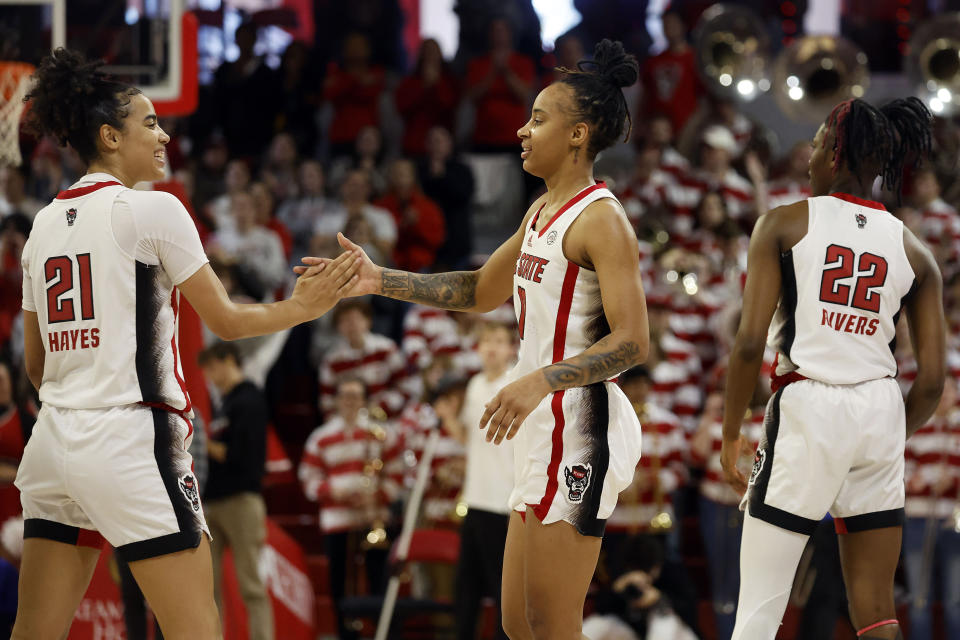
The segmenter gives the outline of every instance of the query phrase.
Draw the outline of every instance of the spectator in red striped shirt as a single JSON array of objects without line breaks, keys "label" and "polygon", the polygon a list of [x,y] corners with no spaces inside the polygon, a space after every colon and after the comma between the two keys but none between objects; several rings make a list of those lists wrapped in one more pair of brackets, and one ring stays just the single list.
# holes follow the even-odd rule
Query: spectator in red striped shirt
[{"label": "spectator in red striped shirt", "polygon": [[753,184],[755,192],[757,214],[761,215],[775,208],[791,204],[810,197],[811,193],[809,185],[808,166],[812,150],[810,143],[806,141],[796,142],[781,162],[780,175],[768,182],[767,168],[756,152],[748,151],[744,157],[746,171]]},{"label": "spectator in red striped shirt", "polygon": [[477,339],[474,329],[477,322],[478,315],[461,312],[452,312],[414,304],[404,317],[403,339],[401,346],[410,368],[416,370],[423,370],[439,357],[448,357],[450,362],[450,374],[466,378],[475,374],[481,369],[480,357],[477,351]]},{"label": "spectator in red striped shirt", "polygon": [[932,168],[922,168],[913,173],[911,203],[919,213],[918,226],[913,229],[933,250],[946,278],[958,272],[960,260],[960,214],[941,197],[941,186]]},{"label": "spectator in red striped shirt", "polygon": [[645,365],[651,373],[652,381],[649,398],[649,402],[676,415],[687,434],[692,432],[696,427],[702,400],[700,381],[704,370],[698,353],[694,344],[677,336],[670,327],[672,313],[666,300],[652,299],[647,302],[651,350]]},{"label": "spectator in red striped shirt", "polygon": [[911,599],[910,620],[910,639],[932,640],[934,628],[932,606],[938,593],[943,604],[945,637],[960,638],[960,521],[960,413],[957,406],[957,385],[955,377],[947,377],[939,405],[930,421],[906,441],[905,474],[906,491],[905,510],[907,518],[903,533],[904,562]]},{"label": "spectator in red striped shirt", "polygon": [[[734,628],[739,588],[739,573],[740,541],[744,515],[739,509],[740,498],[725,481],[720,460],[722,441],[723,392],[720,390],[709,395],[698,428],[691,441],[692,462],[706,470],[700,488],[700,525],[707,557],[718,640],[729,640]],[[759,393],[744,421],[743,432],[748,444],[741,449],[749,456],[755,451],[763,433],[764,399]],[[764,389],[766,385],[758,385],[758,389]]]},{"label": "spectator in red striped shirt", "polygon": [[[353,585],[357,584],[356,577],[347,575],[347,567],[357,567],[360,557],[353,556],[363,545],[364,536],[372,527],[390,524],[389,504],[399,497],[405,468],[403,462],[404,441],[401,432],[394,426],[372,420],[366,408],[367,398],[364,382],[357,377],[345,377],[336,384],[336,412],[328,421],[314,431],[307,440],[297,475],[308,500],[320,502],[320,528],[323,533],[325,550],[330,562],[331,592],[335,606],[345,594],[348,577]],[[363,564],[371,593],[382,593],[387,549],[369,548],[363,554]],[[355,631],[348,629],[341,618],[339,638],[346,640],[357,637]]]},{"label": "spectator in red striped shirt", "polygon": [[678,176],[675,182],[664,187],[664,202],[671,214],[671,231],[674,241],[683,242],[692,230],[695,210],[705,192],[716,191],[722,195],[730,217],[739,223],[749,225],[754,218],[754,189],[750,182],[735,171],[731,163],[737,151],[736,141],[729,129],[720,125],[712,125],[704,131],[701,141],[700,165]]},{"label": "spectator in red striped shirt", "polygon": [[431,465],[431,479],[423,498],[423,518],[430,527],[456,528],[464,514],[456,514],[457,503],[463,484],[466,461],[466,451],[461,438],[463,425],[450,419],[459,414],[466,386],[465,380],[447,375],[440,379],[433,388],[427,389],[424,401],[408,406],[399,420],[410,449],[421,459],[431,430],[440,429],[440,435]]},{"label": "spectator in red striped shirt", "polygon": [[371,332],[372,320],[372,307],[364,300],[343,300],[333,311],[333,322],[340,339],[323,357],[319,372],[320,390],[320,407],[323,417],[331,417],[336,405],[335,398],[338,382],[348,378],[358,378],[364,382],[370,402],[377,405],[390,417],[397,417],[410,399],[403,390],[406,380],[406,363],[396,343],[388,337]]},{"label": "spectator in red striped shirt", "polygon": [[644,428],[642,447],[644,453],[634,474],[634,482],[621,493],[619,501],[607,524],[607,533],[635,533],[642,532],[663,533],[663,531],[651,531],[651,521],[661,512],[667,514],[673,521],[672,493],[686,481],[687,477],[685,462],[687,445],[685,435],[676,415],[650,401],[650,392],[653,385],[652,376],[646,367],[638,366],[620,375],[619,384],[636,410]]},{"label": "spectator in red striped shirt", "polygon": [[697,628],[696,592],[688,578],[679,549],[678,525],[673,507],[673,493],[689,479],[686,465],[687,453],[687,441],[683,428],[675,415],[650,401],[653,382],[649,369],[639,365],[621,374],[619,384],[637,412],[643,427],[642,442],[643,455],[635,471],[633,483],[621,493],[617,506],[608,520],[603,544],[612,550],[621,546],[624,539],[637,534],[655,536],[666,551],[666,560],[657,586],[670,598],[676,612],[692,628]]},{"label": "spectator in red striped shirt", "polygon": [[654,113],[648,121],[648,136],[651,143],[660,150],[660,169],[671,175],[676,177],[688,171],[690,166],[688,159],[675,148],[675,136],[676,132],[670,117],[664,113]]}]

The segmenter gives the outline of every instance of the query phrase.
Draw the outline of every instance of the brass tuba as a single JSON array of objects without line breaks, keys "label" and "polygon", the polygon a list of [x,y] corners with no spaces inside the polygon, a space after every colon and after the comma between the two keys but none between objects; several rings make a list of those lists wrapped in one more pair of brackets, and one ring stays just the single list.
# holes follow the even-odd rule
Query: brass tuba
[{"label": "brass tuba", "polygon": [[698,69],[710,91],[716,95],[742,101],[748,101],[770,89],[769,68],[772,54],[769,35],[763,22],[752,10],[733,4],[715,4],[703,12],[693,31],[693,45],[696,53]]},{"label": "brass tuba", "polygon": [[914,32],[909,42],[909,54],[905,61],[908,75],[917,87],[917,95],[926,101],[932,112],[938,115],[951,115],[960,110],[960,12],[941,14],[929,19],[920,24]]},{"label": "brass tuba", "polygon": [[824,120],[838,103],[848,99],[862,97],[869,85],[870,79],[867,56],[857,45],[842,37],[823,35],[815,36],[811,35],[797,39],[777,56],[774,66],[774,78],[775,98],[783,113],[795,121],[818,123]]}]

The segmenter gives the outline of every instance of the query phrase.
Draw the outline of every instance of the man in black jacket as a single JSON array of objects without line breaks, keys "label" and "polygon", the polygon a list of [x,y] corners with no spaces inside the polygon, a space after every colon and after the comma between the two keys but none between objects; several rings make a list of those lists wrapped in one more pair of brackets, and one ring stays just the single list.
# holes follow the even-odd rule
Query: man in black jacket
[{"label": "man in black jacket", "polygon": [[219,416],[211,423],[211,438],[208,443],[209,473],[204,501],[205,516],[213,537],[212,544],[216,599],[223,612],[220,583],[223,551],[227,545],[232,550],[241,596],[247,609],[250,640],[274,640],[271,603],[257,570],[259,553],[266,537],[266,507],[260,491],[266,456],[266,432],[269,419],[267,403],[261,390],[244,376],[238,350],[232,343],[215,343],[200,353],[199,361],[206,377],[219,391],[221,398]]}]

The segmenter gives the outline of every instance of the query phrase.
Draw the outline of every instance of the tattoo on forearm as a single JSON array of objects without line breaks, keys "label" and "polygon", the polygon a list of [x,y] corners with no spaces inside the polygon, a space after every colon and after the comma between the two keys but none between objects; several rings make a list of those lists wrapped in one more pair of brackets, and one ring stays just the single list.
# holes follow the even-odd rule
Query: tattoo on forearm
[{"label": "tattoo on forearm", "polygon": [[614,346],[610,345],[609,335],[590,348],[593,352],[589,350],[575,357],[546,367],[544,373],[550,386],[554,390],[586,385],[605,380],[639,363],[641,350],[637,343],[630,341],[620,342]]},{"label": "tattoo on forearm", "polygon": [[465,310],[474,307],[478,274],[472,271],[449,272],[436,274],[420,274],[388,269],[383,269],[381,283],[382,295],[396,299],[420,303],[451,310]]}]

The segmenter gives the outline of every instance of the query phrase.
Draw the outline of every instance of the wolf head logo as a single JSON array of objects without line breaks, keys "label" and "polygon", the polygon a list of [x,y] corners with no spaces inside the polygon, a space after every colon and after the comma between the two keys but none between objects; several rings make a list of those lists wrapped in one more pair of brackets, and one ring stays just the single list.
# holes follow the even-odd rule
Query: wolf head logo
[{"label": "wolf head logo", "polygon": [[194,476],[190,474],[185,474],[178,482],[180,488],[182,492],[189,501],[194,511],[197,512],[200,510],[200,501],[197,482]]},{"label": "wolf head logo", "polygon": [[77,215],[77,211],[75,208],[71,208],[66,211],[66,219],[68,226],[73,226],[75,222]]},{"label": "wolf head logo", "polygon": [[582,502],[585,492],[588,488],[592,472],[592,467],[588,464],[577,464],[570,467],[565,467],[564,472],[566,485],[568,488],[568,499],[571,503],[578,504]]}]

